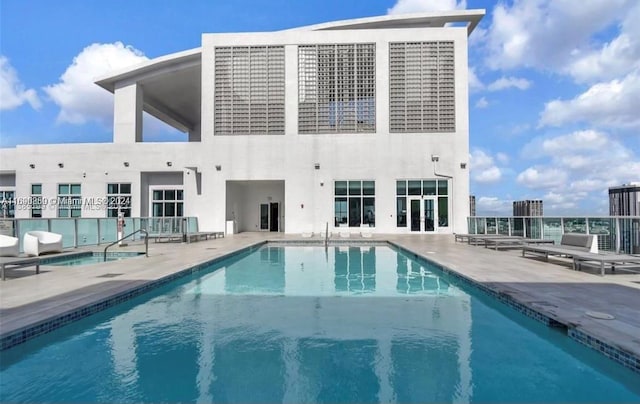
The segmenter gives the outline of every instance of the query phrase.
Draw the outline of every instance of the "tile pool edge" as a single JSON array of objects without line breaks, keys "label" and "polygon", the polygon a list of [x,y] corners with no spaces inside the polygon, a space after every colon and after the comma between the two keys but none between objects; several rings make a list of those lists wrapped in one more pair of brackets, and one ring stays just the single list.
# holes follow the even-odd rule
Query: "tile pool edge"
[{"label": "tile pool edge", "polygon": [[48,333],[64,326],[133,298],[164,285],[167,283],[199,271],[218,262],[257,248],[267,243],[267,240],[254,243],[180,270],[160,278],[148,281],[142,284],[136,285],[107,297],[102,298],[82,306],[71,309],[65,312],[59,313],[25,326],[0,334],[0,352],[23,343],[38,336]]},{"label": "tile pool edge", "polygon": [[403,252],[434,265],[446,274],[450,275],[468,285],[484,292],[521,313],[550,327],[563,329],[568,337],[575,341],[595,350],[601,354],[635,372],[640,374],[640,355],[639,355],[617,346],[613,343],[592,335],[571,324],[566,324],[550,315],[536,309],[518,299],[505,291],[496,289],[490,284],[484,284],[439,263],[430,258],[425,256],[406,247],[391,241],[387,241],[387,244],[392,246]]}]

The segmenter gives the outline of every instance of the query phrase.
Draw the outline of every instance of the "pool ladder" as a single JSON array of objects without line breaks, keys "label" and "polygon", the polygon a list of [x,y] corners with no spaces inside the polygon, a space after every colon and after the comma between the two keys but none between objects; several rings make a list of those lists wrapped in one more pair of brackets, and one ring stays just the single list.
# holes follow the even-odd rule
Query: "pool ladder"
[{"label": "pool ladder", "polygon": [[117,240],[110,244],[105,247],[103,255],[103,261],[106,262],[108,248],[138,233],[143,233],[145,237],[145,256],[148,257],[148,232],[144,229],[139,229],[125,236],[118,240]]},{"label": "pool ladder", "polygon": [[325,239],[325,248],[329,247],[328,246],[329,233],[328,232],[328,222],[326,222]]}]

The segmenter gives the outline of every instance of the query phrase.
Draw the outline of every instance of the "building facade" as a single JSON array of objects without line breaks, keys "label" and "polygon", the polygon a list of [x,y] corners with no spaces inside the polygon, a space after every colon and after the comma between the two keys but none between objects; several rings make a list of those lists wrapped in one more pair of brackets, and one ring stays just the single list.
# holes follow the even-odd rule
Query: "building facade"
[{"label": "building facade", "polygon": [[513,216],[543,216],[543,200],[524,200],[522,201],[513,201]]},{"label": "building facade", "polygon": [[[469,212],[469,152],[467,39],[482,17],[484,10],[460,10],[434,13],[376,17],[329,23],[282,31],[259,33],[203,34],[200,48],[164,56],[100,79],[95,83],[114,94],[113,139],[112,143],[25,145],[0,150],[0,189],[16,201],[9,216],[20,218],[113,217],[120,213],[134,217],[197,217],[201,231],[221,231],[231,222],[235,231],[323,232],[327,226],[334,232],[422,233],[466,232]],[[165,143],[144,141],[143,111],[188,134],[188,141]]]},{"label": "building facade", "polygon": [[475,195],[470,195],[469,198],[470,217],[475,217],[476,215],[476,200]]},{"label": "building facade", "polygon": [[611,216],[640,216],[640,182],[635,182],[621,186],[610,187],[608,191],[609,195],[609,208]]}]

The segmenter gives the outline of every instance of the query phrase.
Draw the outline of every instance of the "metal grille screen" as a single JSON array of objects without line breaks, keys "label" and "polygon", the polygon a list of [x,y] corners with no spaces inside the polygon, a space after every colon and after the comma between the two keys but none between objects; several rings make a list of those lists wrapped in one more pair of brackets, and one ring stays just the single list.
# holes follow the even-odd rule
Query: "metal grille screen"
[{"label": "metal grille screen", "polygon": [[328,45],[306,45],[298,47],[299,77],[299,106],[298,117],[299,133],[375,132],[375,44],[330,44]]},{"label": "metal grille screen", "polygon": [[454,45],[453,41],[440,41],[438,42],[412,42],[390,43],[390,132],[455,132],[455,82]]},{"label": "metal grille screen", "polygon": [[244,46],[240,47],[215,47],[215,97],[214,134],[219,135],[259,135],[270,134],[279,135],[284,134],[284,107],[285,79],[284,46]]}]

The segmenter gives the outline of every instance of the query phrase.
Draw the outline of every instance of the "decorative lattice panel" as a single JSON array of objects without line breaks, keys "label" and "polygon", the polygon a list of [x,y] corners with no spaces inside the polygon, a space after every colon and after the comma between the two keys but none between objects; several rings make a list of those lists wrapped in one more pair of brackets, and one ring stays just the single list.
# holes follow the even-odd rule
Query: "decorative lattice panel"
[{"label": "decorative lattice panel", "polygon": [[298,119],[299,133],[375,132],[375,44],[328,44],[326,45],[304,45],[298,47],[298,58],[299,100]]},{"label": "decorative lattice panel", "polygon": [[390,109],[390,132],[455,132],[455,79],[454,44],[451,40],[437,42],[412,42],[390,43],[389,79]]},{"label": "decorative lattice panel", "polygon": [[284,134],[284,114],[285,73],[284,46],[240,46],[236,47],[215,47],[215,98],[214,131],[215,135],[249,135]]}]

